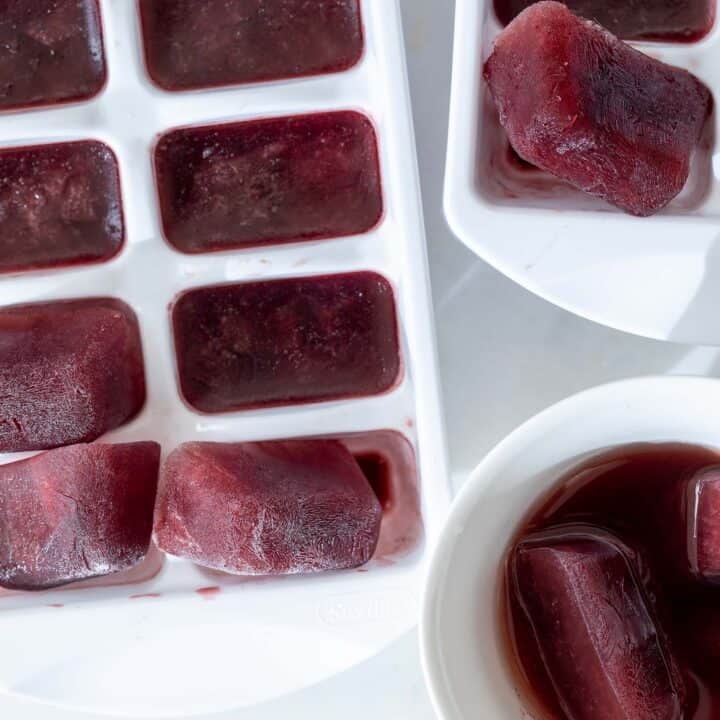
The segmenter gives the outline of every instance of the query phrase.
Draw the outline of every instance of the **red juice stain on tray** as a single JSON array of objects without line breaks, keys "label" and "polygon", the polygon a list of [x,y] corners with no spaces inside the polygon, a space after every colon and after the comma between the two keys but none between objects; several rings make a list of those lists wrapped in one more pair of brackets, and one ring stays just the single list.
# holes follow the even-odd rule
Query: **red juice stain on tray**
[{"label": "red juice stain on tray", "polygon": [[145,599],[152,599],[159,598],[163,595],[160,593],[144,593],[140,594],[135,594],[128,597],[132,600]]},{"label": "red juice stain on tray", "polygon": [[346,70],[359,61],[363,51],[363,34],[359,0],[275,0],[268,2],[249,0],[140,0],[139,5],[148,73],[156,84],[167,90],[176,91],[307,76]]},{"label": "red juice stain on tray", "polygon": [[0,9],[0,111],[89,99],[100,92],[105,82],[106,74],[100,14],[97,0],[5,0]]},{"label": "red juice stain on tray", "polygon": [[215,597],[221,593],[222,591],[221,587],[217,586],[209,586],[207,587],[198,588],[195,592],[202,597],[206,599],[210,599]]},{"label": "red juice stain on tray", "polygon": [[[720,454],[709,449],[675,444],[627,446],[592,457],[568,473],[528,515],[513,542],[504,574],[501,612],[508,657],[518,688],[542,719],[565,720],[614,719],[619,711],[636,720],[670,719],[709,720],[720,716],[720,557],[711,540],[720,536]],[[598,653],[591,650],[603,647],[613,649]]]},{"label": "red juice stain on tray", "polygon": [[374,272],[355,273],[287,279],[203,288],[187,292],[178,299],[173,310],[174,335],[182,394],[190,405],[202,412],[213,413],[273,405],[303,403],[384,393],[394,385],[402,370],[393,290],[388,281]]},{"label": "red juice stain on tray", "polygon": [[159,139],[154,155],[157,182],[164,234],[169,243],[181,252],[198,253],[269,244],[314,240],[366,233],[378,223],[384,213],[376,133],[368,117],[356,112],[343,111],[248,121],[239,123],[178,129],[165,134]]},{"label": "red juice stain on tray", "polygon": [[[656,40],[682,42],[692,42],[704,37],[712,28],[715,16],[715,0],[565,0],[565,4],[575,13],[602,25],[619,37],[626,40]],[[507,24],[537,0],[494,0],[495,14],[503,25]]]},{"label": "red juice stain on tray", "polygon": [[124,237],[123,216],[120,197],[120,183],[117,161],[111,149],[103,143],[95,141],[78,142],[0,149],[0,272],[19,271],[108,260],[120,250]]}]

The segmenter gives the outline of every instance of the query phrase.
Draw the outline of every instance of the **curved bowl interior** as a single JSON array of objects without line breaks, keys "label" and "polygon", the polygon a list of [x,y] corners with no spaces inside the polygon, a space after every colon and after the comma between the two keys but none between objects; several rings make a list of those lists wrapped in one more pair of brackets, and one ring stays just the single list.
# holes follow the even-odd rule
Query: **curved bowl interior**
[{"label": "curved bowl interior", "polygon": [[660,377],[631,380],[602,386],[571,397],[537,415],[506,438],[479,465],[457,498],[435,551],[427,581],[421,620],[421,645],[426,676],[435,707],[443,720],[467,720],[484,717],[500,720],[517,720],[530,717],[517,695],[506,665],[497,619],[497,605],[501,564],[510,538],[533,502],[554,484],[562,473],[585,457],[613,446],[636,442],[682,442],[720,448],[720,382],[705,378]]}]

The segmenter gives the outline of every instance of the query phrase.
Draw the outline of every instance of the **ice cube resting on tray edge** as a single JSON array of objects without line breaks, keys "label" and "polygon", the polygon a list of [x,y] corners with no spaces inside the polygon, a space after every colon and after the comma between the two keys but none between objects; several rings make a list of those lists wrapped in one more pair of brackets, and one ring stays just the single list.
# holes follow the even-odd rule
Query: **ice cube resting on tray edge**
[{"label": "ice cube resting on tray edge", "polygon": [[[713,25],[715,13],[715,0],[563,0],[564,4],[577,14],[602,25],[619,37],[626,40],[659,40],[667,42],[690,42],[698,40],[709,33]],[[528,6],[534,4],[535,0],[494,0],[495,13],[502,24],[506,25]]]},{"label": "ice cube resting on tray edge", "polygon": [[207,567],[241,575],[283,575],[358,567],[367,562],[374,553],[379,537],[382,508],[372,488],[352,454],[339,442],[331,440],[299,440],[250,443],[186,443],[171,454],[162,469],[155,517],[154,538],[160,549]]},{"label": "ice cube resting on tray edge", "polygon": [[149,549],[160,458],[160,445],[152,442],[113,445],[101,444],[77,445],[51,450],[28,459],[0,466],[0,587],[17,590],[40,590],[129,569],[142,561]]},{"label": "ice cube resting on tray edge", "polygon": [[497,38],[483,73],[511,144],[521,158],[549,172],[581,190],[604,199],[631,214],[645,217],[659,211],[681,192],[688,179],[691,159],[713,107],[710,91],[690,72],[661,63],[630,47],[593,22],[579,18],[558,2],[544,1],[531,6],[516,17]]}]

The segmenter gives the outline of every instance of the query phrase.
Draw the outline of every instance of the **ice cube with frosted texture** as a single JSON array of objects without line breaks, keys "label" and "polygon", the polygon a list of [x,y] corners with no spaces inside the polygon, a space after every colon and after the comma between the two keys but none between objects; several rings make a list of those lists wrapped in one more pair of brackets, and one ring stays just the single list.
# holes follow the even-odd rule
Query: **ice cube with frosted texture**
[{"label": "ice cube with frosted texture", "polygon": [[688,178],[691,158],[710,114],[713,102],[709,90],[689,72],[660,62],[627,45],[596,24],[575,15],[559,2],[540,2],[526,9],[498,36],[484,68],[484,76],[512,146],[522,158],[586,192],[602,198],[632,214],[646,217],[660,210],[681,192]]},{"label": "ice cube with frosted texture", "polygon": [[177,250],[188,253],[198,253],[239,247],[312,240],[365,233],[377,224],[384,212],[376,135],[372,123],[365,115],[350,111],[254,120],[238,123],[172,130],[159,139],[154,156],[164,235]]},{"label": "ice cube with frosted texture", "polygon": [[259,575],[296,574],[357,567],[370,560],[378,541],[382,510],[379,502],[361,469],[349,451],[340,442],[329,440],[297,440],[251,443],[187,443],[174,451],[163,465],[155,515],[154,538],[161,549],[204,566],[236,574]]}]

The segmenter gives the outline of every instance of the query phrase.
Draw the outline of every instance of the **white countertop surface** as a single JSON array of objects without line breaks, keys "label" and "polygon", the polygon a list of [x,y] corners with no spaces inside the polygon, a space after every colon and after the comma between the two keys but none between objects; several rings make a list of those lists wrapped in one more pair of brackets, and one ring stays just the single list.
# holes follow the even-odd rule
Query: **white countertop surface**
[{"label": "white countertop surface", "polygon": [[[449,233],[441,208],[452,39],[453,0],[402,0],[432,275],[453,485],[457,488],[486,452],[517,425],[546,406],[581,389],[615,379],[648,374],[720,375],[720,349],[658,343],[609,330],[559,310],[521,289],[474,256]],[[245,720],[327,719],[360,720],[430,720],[435,717],[423,684],[415,632],[394,643],[382,655],[324,683],[264,705],[212,717]],[[48,710],[28,702],[4,700],[0,704],[3,716],[19,720],[90,720],[90,715]]]}]

